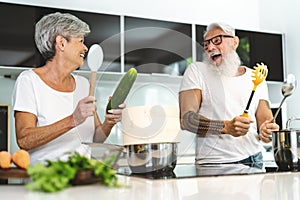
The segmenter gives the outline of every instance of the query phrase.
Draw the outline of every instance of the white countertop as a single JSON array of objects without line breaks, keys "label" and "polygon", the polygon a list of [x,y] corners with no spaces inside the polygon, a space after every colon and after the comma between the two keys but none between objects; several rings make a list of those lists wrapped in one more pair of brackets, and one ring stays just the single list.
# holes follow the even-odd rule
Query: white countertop
[{"label": "white countertop", "polygon": [[40,192],[31,192],[26,189],[24,185],[0,185],[0,195],[1,199],[16,199],[35,200],[39,199],[48,200],[61,200],[104,199],[115,200],[113,199],[130,200],[134,199],[143,200],[153,199],[158,200],[162,199],[167,200],[175,200],[180,199],[187,200],[202,199],[217,200],[225,199],[232,200],[236,199],[251,200],[272,200],[276,199],[283,200],[300,200],[300,172],[286,172],[284,173],[272,173],[264,174],[219,176],[205,177],[188,178],[157,180],[153,180],[128,176],[118,175],[119,182],[128,185],[128,187],[120,188],[110,188],[96,184],[81,186],[75,186],[56,193],[49,194]]}]

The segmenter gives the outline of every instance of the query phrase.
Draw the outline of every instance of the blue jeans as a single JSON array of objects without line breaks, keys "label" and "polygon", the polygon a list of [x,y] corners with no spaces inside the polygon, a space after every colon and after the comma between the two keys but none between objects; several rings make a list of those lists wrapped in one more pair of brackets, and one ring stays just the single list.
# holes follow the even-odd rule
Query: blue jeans
[{"label": "blue jeans", "polygon": [[233,162],[233,164],[242,164],[246,165],[250,167],[254,167],[257,168],[262,169],[263,165],[263,157],[261,152],[258,153],[253,155],[248,157],[248,158],[241,160],[242,161]]}]

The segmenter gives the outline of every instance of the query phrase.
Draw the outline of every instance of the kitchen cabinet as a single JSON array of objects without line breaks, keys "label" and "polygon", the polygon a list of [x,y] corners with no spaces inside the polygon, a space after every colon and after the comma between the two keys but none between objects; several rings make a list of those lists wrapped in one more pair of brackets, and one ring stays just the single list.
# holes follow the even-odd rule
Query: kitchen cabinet
[{"label": "kitchen cabinet", "polygon": [[[122,72],[126,71],[131,67],[135,67],[141,73],[162,73],[176,75],[181,75],[191,59],[192,53],[192,31],[191,24],[187,24],[146,19],[137,18],[125,16],[96,13],[45,7],[32,6],[16,4],[0,3],[0,25],[5,28],[0,30],[0,36],[7,39],[1,40],[0,51],[0,66],[6,67],[25,68],[42,66],[44,62],[35,45],[34,40],[34,26],[39,19],[46,14],[55,12],[70,13],[87,22],[90,26],[91,32],[85,39],[85,44],[89,47],[95,43],[99,43],[103,49],[104,55],[104,61],[99,71],[108,72]],[[13,68],[10,68],[11,72],[7,74],[1,71],[1,75],[18,75],[20,70],[13,72]],[[86,62],[77,70],[89,70]]]},{"label": "kitchen cabinet", "polygon": [[[120,61],[120,16],[70,10],[32,6],[4,3],[0,3],[0,26],[1,24],[0,36],[3,40],[0,40],[0,66],[17,67],[38,67],[44,64],[43,59],[35,46],[34,37],[35,24],[45,15],[53,12],[70,13],[78,17],[89,24],[91,32],[85,39],[86,46],[89,47],[95,43],[99,43],[103,49],[104,53],[104,61],[99,71],[121,72]],[[79,70],[85,70],[89,69],[86,63]]]},{"label": "kitchen cabinet", "polygon": [[[0,41],[0,66],[11,67],[37,67],[43,65],[43,60],[35,47],[34,38],[34,27],[36,22],[44,15],[52,12],[68,12],[87,22],[90,26],[92,32],[86,38],[85,44],[89,47],[94,43],[98,43],[102,46],[104,53],[104,61],[99,71],[108,72],[125,72],[131,67],[135,67],[139,73],[143,73],[150,74],[154,73],[169,74],[175,76],[181,76],[190,62],[195,61],[202,61],[204,58],[204,52],[201,46],[202,38],[206,26],[197,24],[192,24],[158,20],[119,15],[115,15],[75,10],[70,10],[55,8],[24,5],[20,4],[0,3],[0,26],[5,28],[0,29],[0,37],[5,39]],[[269,67],[269,72],[268,81],[282,82],[284,79],[284,39],[283,34],[262,32],[243,30],[236,30],[236,33],[240,38],[241,43],[238,52],[244,64],[251,67],[258,62],[265,62]],[[78,70],[89,70],[86,63]]]},{"label": "kitchen cabinet", "polygon": [[125,20],[124,24],[125,28],[124,34],[125,50],[125,61],[126,71],[131,67],[135,67],[140,73],[162,73],[174,75],[182,75],[189,62],[192,58],[192,28],[191,24],[187,24],[139,18],[125,16]]},{"label": "kitchen cabinet", "polygon": [[35,47],[34,38],[34,22],[36,21],[35,16],[35,9],[34,7],[19,5],[0,3],[0,27],[1,25],[0,34],[1,39],[0,42],[0,66],[12,66],[16,67],[20,66],[25,67],[37,67],[36,63],[38,63],[40,58],[37,51]]},{"label": "kitchen cabinet", "polygon": [[[266,79],[268,81],[282,82],[285,80],[284,53],[284,35],[281,33],[259,32],[258,31],[242,30],[236,29],[235,33],[239,38],[239,45],[237,49],[237,53],[241,59],[242,64],[251,68],[257,64],[262,62],[267,65],[269,70],[268,75]],[[197,57],[197,61],[203,61],[204,57],[204,53],[203,49],[200,44],[203,42],[203,35],[207,26],[200,25],[196,25]]]},{"label": "kitchen cabinet", "polygon": [[284,55],[283,47],[284,35],[280,33],[270,33],[254,31],[244,30],[236,30],[236,34],[240,40],[240,44],[237,51],[243,63],[247,66],[254,66],[258,63],[264,62],[267,65],[269,70],[268,75],[266,80],[270,81],[274,81],[283,82],[285,79],[284,68],[284,64],[283,53]]}]

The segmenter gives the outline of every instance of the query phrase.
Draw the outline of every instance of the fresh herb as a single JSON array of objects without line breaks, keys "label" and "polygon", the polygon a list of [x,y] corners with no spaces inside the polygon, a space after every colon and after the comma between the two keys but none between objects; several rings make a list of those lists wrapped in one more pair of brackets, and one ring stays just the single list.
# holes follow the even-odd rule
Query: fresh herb
[{"label": "fresh herb", "polygon": [[119,187],[122,185],[118,183],[118,181],[115,170],[110,167],[115,160],[115,156],[110,157],[103,161],[90,159],[77,153],[70,153],[68,161],[60,161],[62,160],[55,161],[47,161],[45,165],[38,163],[33,165],[29,165],[27,172],[30,177],[33,180],[25,185],[30,190],[35,191],[52,192],[56,192],[71,186],[71,182],[75,177],[77,172],[84,170],[92,170],[95,176],[101,179],[100,183],[112,187]]}]

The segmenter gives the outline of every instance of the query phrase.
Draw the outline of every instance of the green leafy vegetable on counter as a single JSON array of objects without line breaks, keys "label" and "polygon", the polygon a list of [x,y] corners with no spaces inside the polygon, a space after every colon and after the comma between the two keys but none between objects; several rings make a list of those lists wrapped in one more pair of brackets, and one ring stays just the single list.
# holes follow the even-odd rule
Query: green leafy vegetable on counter
[{"label": "green leafy vegetable on counter", "polygon": [[107,159],[103,161],[90,159],[90,158],[83,156],[78,153],[69,153],[69,159],[66,161],[57,160],[59,161],[47,161],[45,165],[38,163],[28,166],[27,172],[30,177],[32,181],[27,183],[26,186],[29,190],[34,191],[52,192],[56,192],[71,186],[71,181],[75,178],[77,171],[87,170],[91,170],[94,172],[94,176],[100,178],[102,184],[112,187],[118,187],[122,186],[118,181],[115,170],[110,167],[115,160],[115,156],[112,156]]}]

